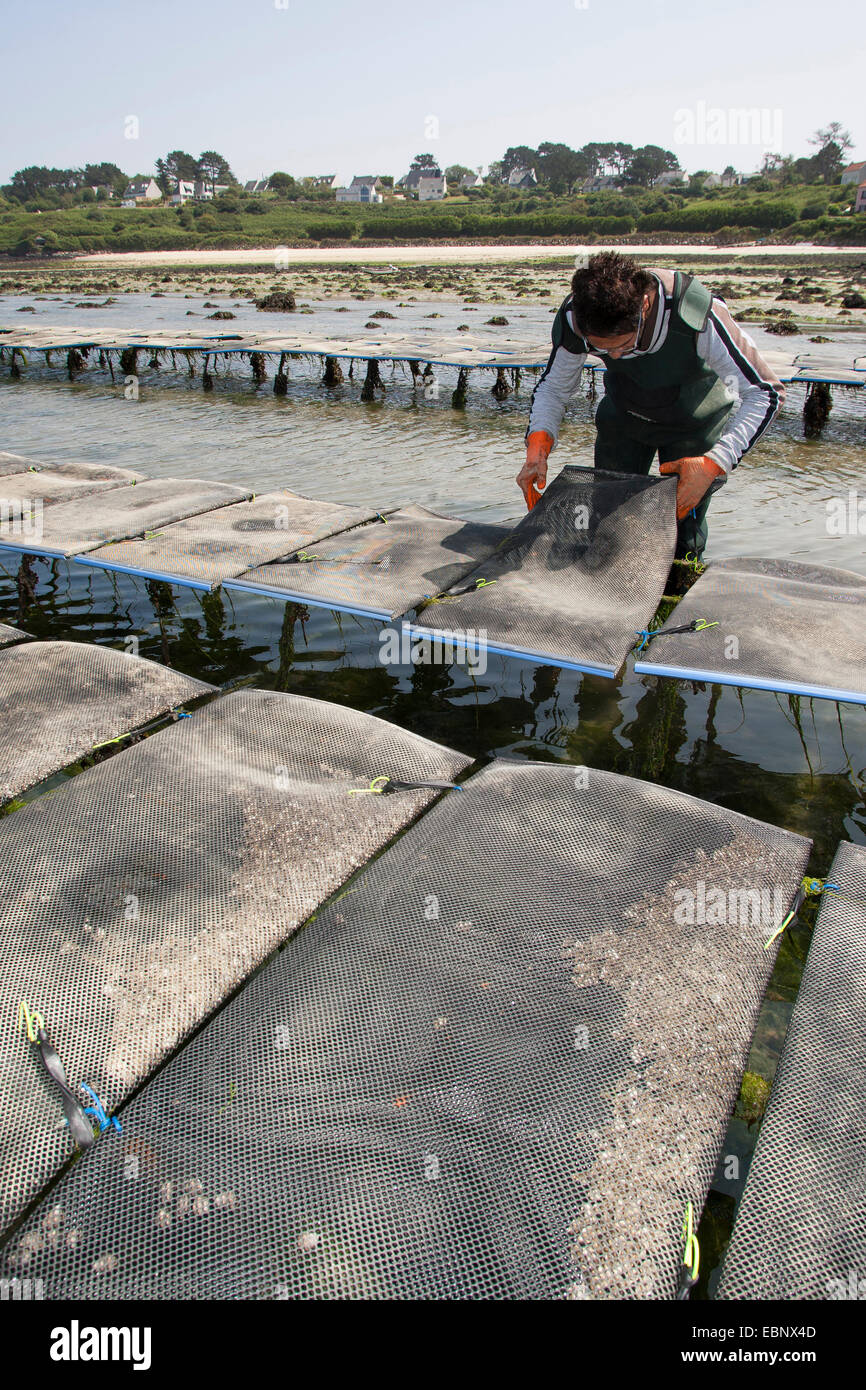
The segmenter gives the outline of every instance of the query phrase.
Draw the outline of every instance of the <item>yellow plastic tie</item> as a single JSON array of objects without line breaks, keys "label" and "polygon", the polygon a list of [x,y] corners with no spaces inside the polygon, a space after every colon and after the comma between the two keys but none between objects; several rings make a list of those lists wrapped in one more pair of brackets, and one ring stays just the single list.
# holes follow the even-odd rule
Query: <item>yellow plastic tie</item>
[{"label": "yellow plastic tie", "polygon": [[28,1039],[32,1044],[38,1041],[38,1030],[45,1030],[45,1022],[43,1016],[36,1010],[31,1011],[26,1000],[22,998],[19,1004],[18,1017],[18,1031],[20,1032],[22,1027],[26,1027]]},{"label": "yellow plastic tie", "polygon": [[94,744],[91,751],[95,751],[102,748],[122,743],[132,736],[128,733],[117,737]]},{"label": "yellow plastic tie", "polygon": [[766,951],[785,930],[797,914],[807,898],[821,895],[826,891],[840,892],[838,884],[822,879],[807,876],[802,879],[793,907],[782,922],[775,930],[763,946]]},{"label": "yellow plastic tie", "polygon": [[767,950],[773,943],[786,929],[796,914],[796,909],[792,909],[781,923],[775,930],[764,944],[764,949]]},{"label": "yellow plastic tie", "polygon": [[699,1244],[694,1230],[693,1207],[690,1200],[686,1206],[682,1232],[684,1243],[683,1265],[689,1269],[689,1279],[691,1283],[695,1283],[698,1277],[700,1256]]},{"label": "yellow plastic tie", "polygon": [[382,775],[376,777],[372,780],[367,788],[350,790],[347,795],[364,795],[368,794],[375,795],[382,795],[384,785],[390,780],[388,776]]}]

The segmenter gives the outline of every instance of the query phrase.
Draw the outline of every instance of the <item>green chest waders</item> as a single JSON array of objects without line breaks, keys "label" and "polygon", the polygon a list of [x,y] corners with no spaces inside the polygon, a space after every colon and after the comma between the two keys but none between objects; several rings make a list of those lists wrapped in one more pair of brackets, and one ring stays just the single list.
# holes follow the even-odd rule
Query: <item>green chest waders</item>
[{"label": "green chest waders", "polygon": [[[604,376],[605,393],[596,412],[595,466],[606,470],[647,474],[657,453],[661,463],[706,454],[722,434],[735,405],[725,385],[697,354],[697,337],[706,325],[712,302],[712,293],[696,279],[678,271],[675,277],[672,308],[666,340],[656,353],[607,361]],[[690,552],[699,557],[707,541],[706,515],[710,498],[708,493],[693,511],[678,524],[677,559]],[[586,347],[569,326],[564,304],[555,324],[554,337],[571,351],[580,352]]]}]

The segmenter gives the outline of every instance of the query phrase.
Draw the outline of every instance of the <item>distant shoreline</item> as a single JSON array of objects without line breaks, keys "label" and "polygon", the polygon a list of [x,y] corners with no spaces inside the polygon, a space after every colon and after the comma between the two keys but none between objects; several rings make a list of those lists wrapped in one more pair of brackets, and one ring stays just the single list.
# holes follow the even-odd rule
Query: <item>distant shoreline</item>
[{"label": "distant shoreline", "polygon": [[[382,245],[327,247],[280,246],[281,265],[364,264],[484,263],[541,260],[559,261],[615,249],[641,258],[664,257],[712,257],[730,261],[739,257],[789,258],[843,256],[865,259],[865,247],[836,247],[809,243],[787,244],[751,244],[723,247],[697,243],[633,244],[620,242],[607,244],[468,244]],[[105,266],[236,266],[275,265],[276,247],[265,248],[213,249],[86,253],[62,258],[66,264]],[[42,260],[30,264],[43,266],[50,263]]]}]

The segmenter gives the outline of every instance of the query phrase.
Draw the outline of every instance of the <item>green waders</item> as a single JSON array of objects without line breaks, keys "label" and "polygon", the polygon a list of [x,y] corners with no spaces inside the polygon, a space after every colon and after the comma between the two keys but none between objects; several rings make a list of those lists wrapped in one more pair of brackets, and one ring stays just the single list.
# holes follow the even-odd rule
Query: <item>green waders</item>
[{"label": "green waders", "polygon": [[[667,335],[658,351],[627,358],[605,359],[605,393],[596,414],[595,466],[612,471],[647,474],[657,452],[661,463],[704,454],[719,440],[734,409],[734,400],[725,385],[698,355],[697,340],[706,325],[712,304],[712,293],[696,279],[677,271]],[[678,524],[677,559],[690,552],[699,558],[707,542],[706,514],[709,504],[709,494]],[[553,327],[554,350],[561,341],[572,352],[586,351],[586,343],[570,329],[566,311],[570,301],[564,301]]]},{"label": "green waders", "polygon": [[[635,474],[648,474],[657,452],[660,464],[683,458],[706,455],[723,430],[715,428],[705,432],[697,430],[689,436],[671,436],[670,432],[646,422],[648,428],[644,432],[634,428],[644,423],[618,410],[607,395],[599,404],[596,415],[595,467],[607,470]],[[689,553],[700,559],[707,542],[708,530],[706,519],[710,498],[708,493],[689,514],[678,523],[675,557],[682,560]]]}]

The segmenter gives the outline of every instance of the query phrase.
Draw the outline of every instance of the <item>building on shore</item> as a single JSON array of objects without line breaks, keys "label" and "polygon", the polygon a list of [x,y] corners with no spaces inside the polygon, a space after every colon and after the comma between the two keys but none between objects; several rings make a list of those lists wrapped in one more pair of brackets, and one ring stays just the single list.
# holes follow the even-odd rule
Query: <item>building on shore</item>
[{"label": "building on shore", "polygon": [[842,185],[853,184],[859,187],[866,178],[866,161],[860,161],[848,165],[842,172],[840,181]]},{"label": "building on shore", "polygon": [[336,201],[340,203],[348,203],[377,204],[383,202],[383,197],[380,191],[380,181],[378,176],[354,176],[349,186],[336,188]]},{"label": "building on shore", "polygon": [[214,184],[200,179],[194,181],[194,192],[193,196],[195,201],[209,201],[223,193],[229,191],[229,184]]},{"label": "building on shore", "polygon": [[668,188],[674,188],[685,184],[686,176],[682,170],[669,170],[661,173],[653,184],[653,189],[656,190]]},{"label": "building on shore", "polygon": [[514,189],[534,189],[538,182],[535,169],[518,167],[510,171],[507,181],[508,187]]},{"label": "building on shore", "polygon": [[418,201],[436,201],[444,199],[447,193],[447,186],[444,174],[424,173],[417,181],[416,190]]},{"label": "building on shore", "polygon": [[174,191],[169,197],[169,204],[172,206],[181,206],[186,202],[195,199],[195,185],[194,181],[184,180],[179,180]]},{"label": "building on shore", "polygon": [[159,186],[153,178],[147,179],[137,179],[130,182],[123,195],[122,202],[122,207],[134,207],[147,201],[160,199],[162,195]]}]

